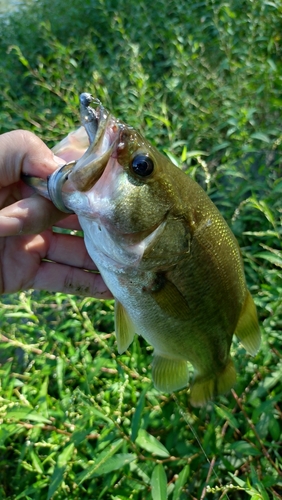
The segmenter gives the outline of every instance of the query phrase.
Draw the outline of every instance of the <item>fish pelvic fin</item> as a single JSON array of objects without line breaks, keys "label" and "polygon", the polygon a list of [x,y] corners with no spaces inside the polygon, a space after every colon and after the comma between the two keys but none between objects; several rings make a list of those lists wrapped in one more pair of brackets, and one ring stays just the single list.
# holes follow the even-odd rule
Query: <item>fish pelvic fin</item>
[{"label": "fish pelvic fin", "polygon": [[176,286],[170,281],[164,278],[159,290],[155,291],[152,291],[152,296],[158,305],[167,315],[180,320],[186,321],[191,318],[191,311],[185,299]]},{"label": "fish pelvic fin", "polygon": [[230,357],[223,371],[217,374],[214,374],[210,376],[200,374],[196,376],[191,388],[190,397],[190,401],[193,407],[199,407],[205,405],[209,400],[218,395],[225,393],[232,388],[236,381],[236,372],[235,367],[233,362]]},{"label": "fish pelvic fin", "polygon": [[188,385],[188,381],[189,375],[187,361],[179,359],[170,359],[154,353],[154,356],[152,366],[152,375],[154,384],[157,389],[163,392],[172,392],[180,389]]},{"label": "fish pelvic fin", "polygon": [[235,333],[245,348],[251,355],[255,355],[259,349],[261,340],[260,330],[258,320],[257,311],[252,296],[248,290],[247,293],[238,322],[236,328]]},{"label": "fish pelvic fin", "polygon": [[126,351],[126,350],[132,342],[135,334],[135,329],[133,323],[128,315],[128,314],[122,304],[116,299],[115,302],[115,328],[117,343],[118,350],[119,354],[121,354]]}]

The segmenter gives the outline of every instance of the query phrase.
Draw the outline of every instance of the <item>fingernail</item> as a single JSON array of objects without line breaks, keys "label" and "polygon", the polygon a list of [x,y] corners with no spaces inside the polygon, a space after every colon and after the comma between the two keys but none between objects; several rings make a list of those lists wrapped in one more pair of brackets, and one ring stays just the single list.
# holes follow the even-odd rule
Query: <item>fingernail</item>
[{"label": "fingernail", "polygon": [[61,166],[66,164],[66,161],[62,158],[58,157],[60,156],[54,155],[53,156],[54,160],[58,166]]},{"label": "fingernail", "polygon": [[4,237],[18,235],[21,233],[22,229],[22,221],[16,218],[12,217],[10,217],[0,216],[0,237]]}]

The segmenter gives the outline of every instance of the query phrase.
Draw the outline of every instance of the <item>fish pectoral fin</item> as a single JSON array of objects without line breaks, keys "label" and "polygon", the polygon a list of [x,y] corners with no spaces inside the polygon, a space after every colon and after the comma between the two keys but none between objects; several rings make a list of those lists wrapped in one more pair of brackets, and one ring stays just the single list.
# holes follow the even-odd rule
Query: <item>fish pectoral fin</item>
[{"label": "fish pectoral fin", "polygon": [[129,346],[132,342],[135,334],[135,329],[133,323],[128,315],[128,314],[122,304],[116,299],[115,302],[115,328],[117,343],[118,351],[121,355]]},{"label": "fish pectoral fin", "polygon": [[202,375],[200,374],[196,375],[195,379],[191,388],[190,397],[190,401],[193,407],[199,407],[205,405],[209,400],[218,395],[225,393],[232,388],[236,381],[236,371],[233,362],[230,357],[223,371],[219,373],[210,375]]},{"label": "fish pectoral fin", "polygon": [[157,389],[164,392],[172,392],[180,389],[188,385],[188,381],[189,375],[187,361],[185,360],[170,359],[154,353],[154,356],[152,366],[152,375],[154,384]]},{"label": "fish pectoral fin", "polygon": [[191,312],[189,307],[185,299],[178,289],[170,280],[164,279],[164,284],[156,291],[152,291],[152,297],[156,302],[161,309],[169,316],[173,317],[180,320],[187,321],[191,316]]},{"label": "fish pectoral fin", "polygon": [[236,336],[237,336],[245,348],[251,355],[255,355],[259,349],[261,340],[260,330],[258,320],[256,307],[254,303],[253,298],[248,290],[242,309],[235,331]]}]

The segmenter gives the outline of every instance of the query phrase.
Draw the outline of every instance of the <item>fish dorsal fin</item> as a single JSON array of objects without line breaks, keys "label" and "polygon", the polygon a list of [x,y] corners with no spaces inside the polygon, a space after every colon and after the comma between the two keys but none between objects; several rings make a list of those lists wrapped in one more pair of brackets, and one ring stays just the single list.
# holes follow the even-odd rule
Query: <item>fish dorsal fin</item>
[{"label": "fish dorsal fin", "polygon": [[162,285],[157,291],[152,291],[152,296],[158,305],[167,315],[177,319],[185,321],[191,318],[191,312],[189,307],[185,299],[176,286],[170,281],[165,278],[164,277]]},{"label": "fish dorsal fin", "polygon": [[153,359],[152,368],[152,375],[155,387],[159,390],[165,392],[172,392],[180,389],[188,385],[188,377],[189,377],[187,361],[183,360],[171,359],[160,356],[162,355],[155,354]]},{"label": "fish dorsal fin", "polygon": [[135,331],[134,325],[125,309],[121,303],[116,299],[115,302],[115,327],[117,343],[118,351],[121,355],[129,346],[132,342],[134,337]]},{"label": "fish dorsal fin", "polygon": [[248,290],[236,328],[235,333],[247,351],[252,355],[256,354],[260,346],[261,337],[257,314],[257,310],[252,297]]},{"label": "fish dorsal fin", "polygon": [[190,402],[193,406],[197,407],[202,406],[208,402],[212,398],[220,394],[223,394],[229,390],[235,384],[236,380],[236,371],[232,360],[229,358],[227,363],[223,371],[219,373],[213,373],[208,376],[199,374],[195,378],[193,384],[191,388],[190,398]]}]

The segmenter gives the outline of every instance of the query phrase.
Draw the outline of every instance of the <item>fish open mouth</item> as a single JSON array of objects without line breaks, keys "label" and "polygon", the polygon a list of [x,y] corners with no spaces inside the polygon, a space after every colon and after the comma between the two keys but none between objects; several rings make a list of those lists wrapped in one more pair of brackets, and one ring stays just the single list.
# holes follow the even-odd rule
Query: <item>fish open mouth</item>
[{"label": "fish open mouth", "polygon": [[103,106],[100,101],[87,92],[80,95],[80,111],[81,121],[87,133],[90,145],[81,158],[77,161],[68,163],[53,173],[49,178],[47,184],[48,192],[51,200],[61,211],[69,211],[64,202],[64,192],[76,191],[85,192],[92,188],[101,176],[115,147],[119,137],[120,128],[119,123]]}]

